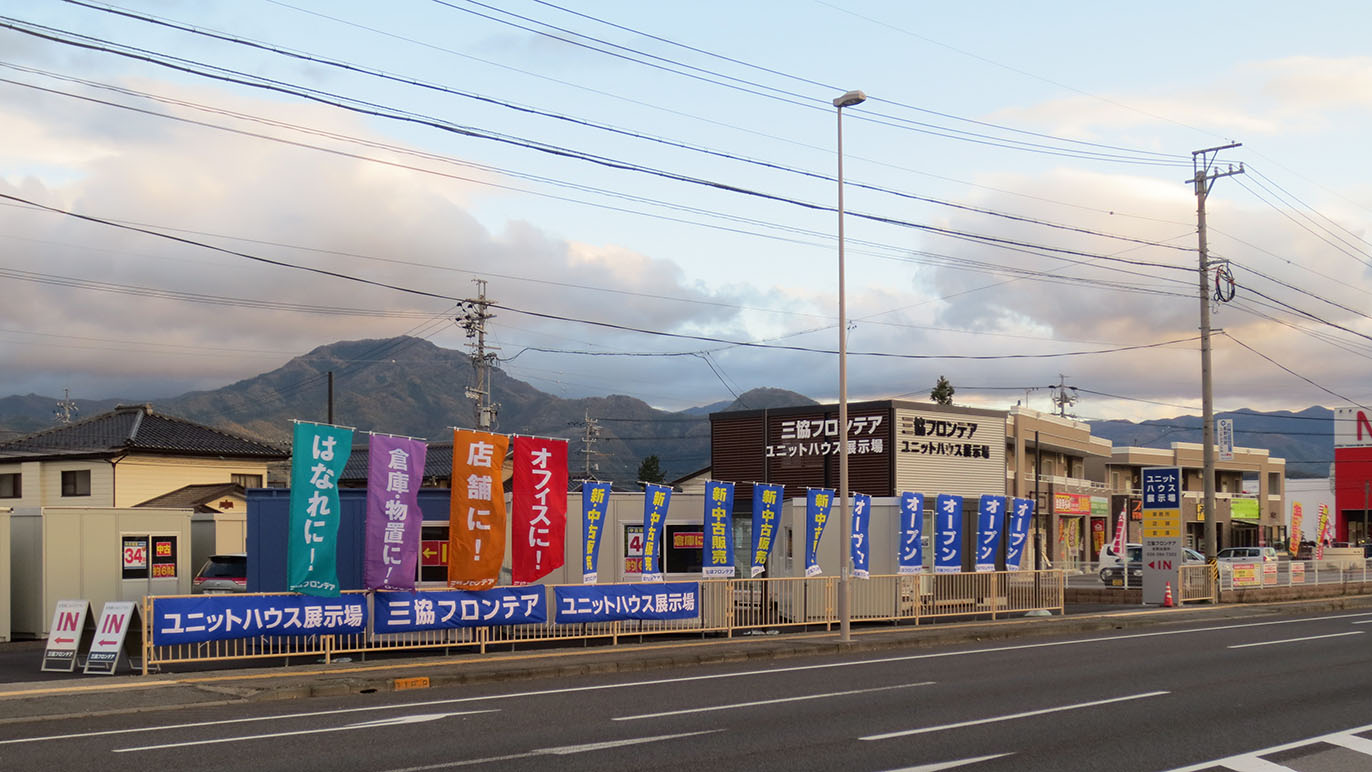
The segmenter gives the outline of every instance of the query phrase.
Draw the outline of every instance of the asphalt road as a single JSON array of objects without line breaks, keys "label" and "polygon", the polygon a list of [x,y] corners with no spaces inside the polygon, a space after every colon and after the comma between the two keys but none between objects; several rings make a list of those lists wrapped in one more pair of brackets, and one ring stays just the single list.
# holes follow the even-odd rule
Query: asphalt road
[{"label": "asphalt road", "polygon": [[[33,720],[0,725],[0,767],[9,769],[118,770],[126,769],[415,771],[475,767],[488,769],[877,770],[1064,770],[1159,771],[1173,768],[1361,772],[1372,769],[1372,741],[1349,733],[1311,743],[1310,739],[1352,729],[1366,732],[1372,683],[1372,610],[1350,610],[1296,616],[1187,622],[1161,628],[742,663],[290,701],[183,708],[179,711]],[[1209,762],[1288,744],[1296,746],[1269,752],[1279,763],[1237,759],[1227,768]]]}]

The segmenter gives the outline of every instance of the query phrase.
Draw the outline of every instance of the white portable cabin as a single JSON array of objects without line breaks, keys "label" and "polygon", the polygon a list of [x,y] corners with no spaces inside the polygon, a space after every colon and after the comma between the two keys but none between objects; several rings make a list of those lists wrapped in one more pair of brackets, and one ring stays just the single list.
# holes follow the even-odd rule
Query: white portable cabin
[{"label": "white portable cabin", "polygon": [[89,600],[96,614],[107,601],[141,601],[145,595],[189,594],[191,585],[191,509],[88,507],[44,507],[13,511],[11,515],[11,577],[10,590],[12,634],[20,637],[43,638],[59,600]]}]

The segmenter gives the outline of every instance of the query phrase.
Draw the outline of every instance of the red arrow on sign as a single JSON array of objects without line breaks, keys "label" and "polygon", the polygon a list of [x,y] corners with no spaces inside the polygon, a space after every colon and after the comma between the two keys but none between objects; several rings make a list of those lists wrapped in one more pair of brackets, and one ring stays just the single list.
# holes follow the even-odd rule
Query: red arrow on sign
[{"label": "red arrow on sign", "polygon": [[108,646],[113,645],[119,642],[116,640],[101,640],[96,643],[101,646]]},{"label": "red arrow on sign", "polygon": [[54,643],[69,643],[74,642],[75,639],[67,638],[54,638]]}]

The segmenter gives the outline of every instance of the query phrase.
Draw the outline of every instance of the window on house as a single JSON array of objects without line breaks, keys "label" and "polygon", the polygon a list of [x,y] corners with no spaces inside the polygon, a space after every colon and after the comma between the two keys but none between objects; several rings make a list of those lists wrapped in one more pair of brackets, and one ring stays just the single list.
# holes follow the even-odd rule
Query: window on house
[{"label": "window on house", "polygon": [[90,470],[69,470],[61,472],[61,494],[63,497],[90,496],[91,475]]},{"label": "window on house", "polygon": [[0,475],[0,499],[13,498],[22,498],[22,475],[19,473],[6,473]]},{"label": "window on house", "polygon": [[245,488],[261,488],[263,479],[262,475],[250,474],[231,474],[231,483],[240,485]]}]

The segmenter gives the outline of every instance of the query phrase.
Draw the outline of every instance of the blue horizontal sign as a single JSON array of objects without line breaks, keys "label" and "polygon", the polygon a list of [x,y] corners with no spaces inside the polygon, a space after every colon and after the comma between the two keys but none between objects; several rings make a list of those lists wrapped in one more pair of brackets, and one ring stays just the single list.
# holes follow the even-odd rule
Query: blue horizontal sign
[{"label": "blue horizontal sign", "polygon": [[555,588],[556,620],[559,624],[602,621],[691,619],[699,614],[699,583],[679,582],[659,584],[639,585],[630,584],[619,585],[559,586]]},{"label": "blue horizontal sign", "polygon": [[375,597],[375,633],[382,634],[453,628],[502,625],[539,624],[547,621],[546,591],[544,586],[494,588],[482,591],[378,592]]},{"label": "blue horizontal sign", "polygon": [[152,644],[156,646],[262,636],[294,636],[352,634],[365,632],[367,624],[367,605],[364,595],[327,598],[293,595],[251,596],[212,595],[192,598],[158,598],[153,605]]}]

